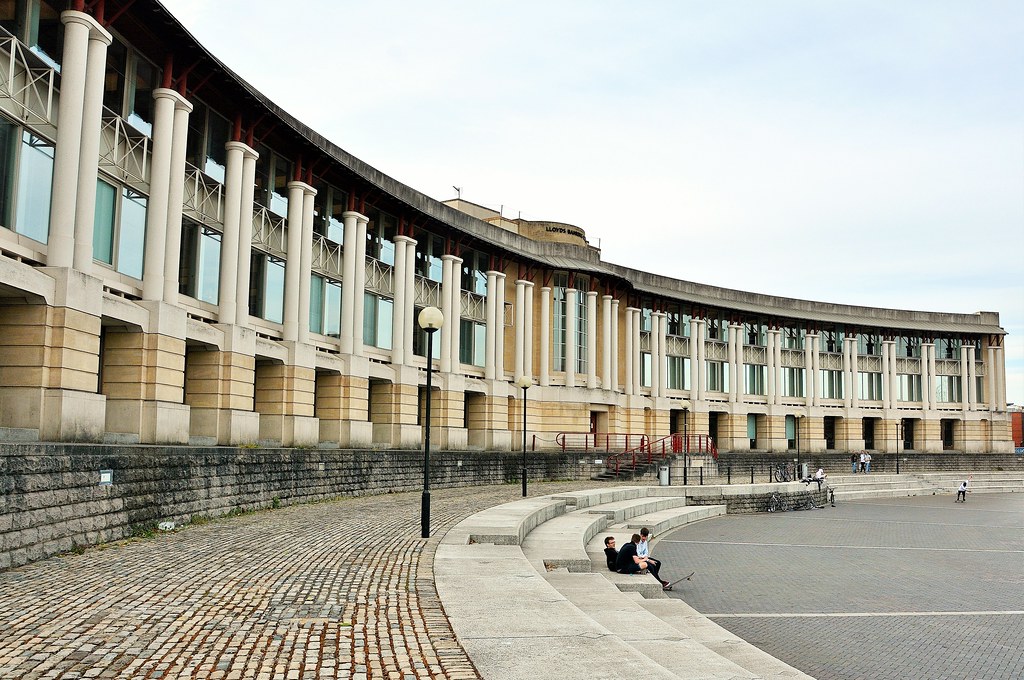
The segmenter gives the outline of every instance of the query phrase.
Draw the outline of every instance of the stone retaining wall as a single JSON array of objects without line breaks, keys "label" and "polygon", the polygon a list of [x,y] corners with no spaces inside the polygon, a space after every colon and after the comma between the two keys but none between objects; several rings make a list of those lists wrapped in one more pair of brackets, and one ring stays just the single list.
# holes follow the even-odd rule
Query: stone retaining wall
[{"label": "stone retaining wall", "polygon": [[[153,530],[160,521],[184,522],[238,512],[345,496],[422,490],[423,482],[423,455],[421,451],[361,451],[306,449],[256,449],[56,444],[0,444],[0,569],[17,566],[81,547],[96,545]],[[521,455],[507,452],[431,452],[431,487],[436,488],[520,482]],[[580,471],[572,455],[529,453],[529,477],[533,479],[580,479]],[[101,484],[101,471],[110,471],[111,484]]]},{"label": "stone retaining wall", "polygon": [[724,494],[712,495],[704,494],[697,496],[687,495],[687,505],[699,506],[712,505],[725,505],[729,514],[744,514],[766,512],[772,494],[777,492],[781,501],[781,511],[813,509],[808,501],[813,499],[813,503],[819,507],[823,507],[828,504],[827,493],[825,486],[818,492],[816,484],[811,484],[808,488],[797,491],[785,491],[781,490],[743,494]]}]

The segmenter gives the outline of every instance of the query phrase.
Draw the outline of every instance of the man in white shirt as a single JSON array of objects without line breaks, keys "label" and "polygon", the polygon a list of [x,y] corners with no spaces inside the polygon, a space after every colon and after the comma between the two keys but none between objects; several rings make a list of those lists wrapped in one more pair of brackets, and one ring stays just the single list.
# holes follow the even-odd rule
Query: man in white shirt
[{"label": "man in white shirt", "polygon": [[640,541],[637,545],[637,556],[642,559],[647,561],[647,567],[650,573],[661,582],[664,590],[671,590],[671,585],[669,581],[661,579],[659,574],[661,562],[650,557],[649,546],[649,541],[650,533],[648,527],[643,527],[640,531]]},{"label": "man in white shirt", "polygon": [[965,502],[968,485],[969,484],[968,480],[963,480],[959,486],[957,493],[957,497],[955,502]]},{"label": "man in white shirt", "polygon": [[813,481],[816,481],[818,485],[818,489],[820,492],[822,484],[825,480],[827,476],[823,469],[824,468],[819,468],[813,477]]}]

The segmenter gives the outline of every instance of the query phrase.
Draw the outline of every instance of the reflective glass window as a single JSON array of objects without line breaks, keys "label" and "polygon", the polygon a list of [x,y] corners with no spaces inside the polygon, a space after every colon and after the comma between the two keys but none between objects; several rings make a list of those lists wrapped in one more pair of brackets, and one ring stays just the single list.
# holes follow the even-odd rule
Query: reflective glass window
[{"label": "reflective glass window", "polygon": [[744,364],[744,390],[746,394],[753,395],[764,395],[766,392],[766,366],[751,364]]},{"label": "reflective glass window", "polygon": [[15,175],[15,165],[19,134],[19,128],[0,116],[0,224],[7,227],[11,226],[11,216],[13,208],[13,195]]},{"label": "reflective glass window", "polygon": [[230,125],[227,119],[210,110],[207,119],[205,159],[202,168],[205,174],[219,182],[224,183],[226,170],[226,158],[227,152],[225,146],[230,138]]},{"label": "reflective glass window", "polygon": [[283,317],[285,280],[285,261],[278,258],[267,256],[265,266],[264,283],[264,308],[263,318],[276,323],[283,323]]},{"label": "reflective glass window", "polygon": [[106,71],[104,81],[103,106],[120,116],[124,106],[124,95],[127,78],[128,52],[124,44],[115,38],[107,49],[106,58]]},{"label": "reflective glass window", "polygon": [[804,397],[805,373],[805,369],[801,368],[783,367],[782,372],[783,383],[782,386],[782,395],[788,397]]},{"label": "reflective glass window", "polygon": [[213,304],[217,304],[219,300],[219,278],[221,251],[221,234],[214,230],[203,227],[200,241],[198,275],[197,297],[201,300]]},{"label": "reflective glass window", "polygon": [[118,272],[141,280],[144,270],[145,242],[146,227],[147,198],[129,188],[123,188],[120,225],[118,230],[116,268]]},{"label": "reflective glass window", "polygon": [[109,265],[114,263],[114,241],[116,222],[116,210],[118,195],[117,188],[102,180],[97,180],[93,235],[93,258]]},{"label": "reflective glass window", "polygon": [[324,323],[323,334],[327,335],[336,336],[340,335],[341,304],[342,298],[342,283],[327,279],[325,283],[324,298]]},{"label": "reflective glass window", "polygon": [[15,231],[39,242],[46,243],[48,236],[54,155],[54,147],[49,142],[24,130],[22,137],[21,153],[19,165],[15,223]]},{"label": "reflective glass window", "polygon": [[154,106],[153,91],[157,85],[159,74],[158,69],[139,55],[135,54],[132,63],[133,69],[129,100],[129,112],[126,120],[138,130],[148,135],[152,135],[153,110]]},{"label": "reflective glass window", "polygon": [[310,289],[309,320],[309,328],[312,333],[323,333],[323,318],[324,278],[316,274],[311,274]]}]

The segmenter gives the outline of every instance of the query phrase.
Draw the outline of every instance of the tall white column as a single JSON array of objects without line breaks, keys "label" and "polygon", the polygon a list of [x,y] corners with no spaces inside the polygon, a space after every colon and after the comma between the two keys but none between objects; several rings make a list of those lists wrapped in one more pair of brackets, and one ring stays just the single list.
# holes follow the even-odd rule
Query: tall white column
[{"label": "tall white column", "polygon": [[738,324],[729,324],[729,332],[728,341],[730,365],[730,380],[729,389],[730,401],[734,403],[743,399],[739,396],[743,393],[743,326]]},{"label": "tall white column", "polygon": [[450,349],[451,353],[450,361],[454,371],[458,371],[461,365],[460,356],[460,346],[462,303],[463,297],[461,285],[461,279],[463,259],[453,255],[452,261],[453,283],[450,292],[451,297],[450,306],[452,315],[451,336],[452,345]]},{"label": "tall white column", "polygon": [[968,378],[966,388],[963,393],[967,396],[968,410],[972,411],[976,410],[978,400],[976,392],[977,379],[976,372],[976,348],[973,344],[968,347]]},{"label": "tall white column", "polygon": [[661,321],[661,312],[653,312],[651,315],[651,329],[649,334],[650,342],[650,354],[651,376],[650,393],[651,397],[658,397],[661,393],[661,376],[660,367],[661,349],[660,345],[661,337],[660,329]]},{"label": "tall white column", "polygon": [[528,375],[535,375],[534,360],[534,282],[527,282],[525,290],[525,314],[526,324],[524,342],[524,372]]},{"label": "tall white column", "polygon": [[812,374],[812,382],[813,386],[812,397],[812,402],[813,406],[820,406],[821,393],[820,378],[821,374],[820,361],[820,335],[815,334],[811,342]]},{"label": "tall white column", "polygon": [[405,244],[406,250],[406,263],[405,280],[403,284],[405,291],[405,319],[403,324],[405,331],[405,340],[404,344],[405,350],[403,363],[408,366],[412,366],[414,362],[414,356],[412,334],[416,327],[415,314],[415,272],[416,250],[417,241],[409,237]]},{"label": "tall white column", "polygon": [[[342,275],[343,273],[342,306],[340,341],[341,352],[347,354],[353,354],[356,322],[355,313],[355,302],[357,294],[361,299],[363,292],[362,287],[358,288],[357,273],[358,236],[357,219],[362,215],[353,211],[345,211],[342,216],[344,225]],[[357,322],[361,329],[362,323],[361,317]],[[446,315],[445,324],[448,319]],[[364,266],[361,262],[360,267]]]},{"label": "tall white column", "polygon": [[850,402],[853,408],[859,408],[859,349],[857,337],[855,336],[851,339],[850,348],[851,378],[850,389]]},{"label": "tall white column", "polygon": [[64,26],[64,37],[57,127],[51,190],[51,201],[47,265],[59,267],[72,267],[74,263],[76,207],[86,89],[90,32],[97,29],[103,30],[92,17],[82,12],[67,10],[60,15]]},{"label": "tall white column", "polygon": [[548,386],[550,382],[550,355],[551,333],[551,288],[545,285],[541,290],[540,321],[540,349],[539,356],[540,386]]},{"label": "tall white column", "polygon": [[843,397],[844,407],[848,409],[851,408],[852,402],[851,394],[852,390],[851,367],[851,343],[849,337],[843,337],[843,352],[842,356],[843,374]]},{"label": "tall white column", "polygon": [[515,342],[513,379],[517,382],[525,373],[525,348],[526,332],[525,299],[526,281],[520,279],[515,282]]},{"label": "tall white column", "polygon": [[353,355],[362,356],[364,347],[363,343],[364,335],[363,319],[366,272],[366,249],[368,217],[360,214],[356,219],[356,237],[357,245],[355,269],[356,277],[356,285],[354,291],[355,297],[353,303],[354,316],[353,339]]},{"label": "tall white column", "polygon": [[642,387],[641,334],[642,317],[641,309],[634,309],[632,325],[630,332],[632,334],[634,350],[631,357],[633,364],[633,387],[635,395],[640,395]]},{"label": "tall white column", "polygon": [[960,359],[961,397],[962,409],[966,414],[970,409],[968,386],[968,346],[965,344],[961,346]]},{"label": "tall white column", "polygon": [[601,387],[605,389],[614,389],[611,375],[612,357],[614,356],[611,351],[612,325],[612,296],[605,294],[602,298],[602,330],[601,353],[602,358],[601,377]]},{"label": "tall white column", "polygon": [[997,373],[995,365],[995,346],[990,343],[987,347],[987,359],[985,367],[985,387],[986,391],[985,398],[990,412],[996,411],[996,375]]},{"label": "tall white column", "polygon": [[152,134],[152,154],[150,166],[150,190],[146,213],[145,254],[142,293],[145,300],[162,300],[164,289],[164,263],[166,247],[168,202],[173,134],[174,104],[178,93],[162,87],[153,91],[154,107],[154,116]]},{"label": "tall white column", "polygon": [[112,36],[97,25],[90,30],[82,118],[82,128],[78,174],[77,179],[74,236],[74,269],[86,274],[91,273],[93,257],[93,238],[100,138],[102,123],[102,102],[103,98],[107,48],[112,42]]},{"label": "tall white column", "polygon": [[452,288],[458,286],[457,282],[453,280],[453,264],[454,256],[447,254],[442,257],[442,280],[440,296],[440,304],[444,322],[441,332],[441,349],[439,365],[440,372],[447,373],[452,372],[452,334],[455,323],[452,312]]},{"label": "tall white column", "polygon": [[411,301],[407,298],[406,283],[406,271],[409,266],[407,243],[410,239],[403,235],[398,235],[394,237],[395,251],[395,260],[393,270],[394,310],[393,311],[391,360],[393,365],[401,365],[405,358],[405,341],[410,332],[405,325],[407,316],[406,307]]},{"label": "tall white column", "polygon": [[665,397],[667,393],[668,378],[667,367],[667,314],[662,311],[659,323],[659,389],[658,396]]},{"label": "tall white column", "polygon": [[634,355],[639,351],[634,341],[634,317],[637,310],[632,307],[626,307],[625,358],[625,394],[632,395],[636,394],[634,382],[634,370],[635,368]]},{"label": "tall white column", "polygon": [[697,399],[702,401],[705,398],[707,373],[706,366],[706,345],[705,340],[707,333],[707,319],[700,319],[698,323],[698,333],[697,337],[698,353]]},{"label": "tall white column", "polygon": [[891,368],[891,349],[894,342],[887,340],[882,340],[881,345],[882,383],[883,383],[883,408],[887,410],[893,408],[894,401],[893,392],[893,384],[890,376]]},{"label": "tall white column", "polygon": [[891,408],[897,408],[899,400],[898,383],[897,345],[896,342],[890,342],[889,349],[890,358],[889,365],[890,397],[890,404]]},{"label": "tall white column", "polygon": [[[237,278],[235,323],[246,328],[249,324],[249,294],[252,247],[256,164],[259,154],[249,146],[236,142],[240,146],[243,154],[241,177],[241,189],[239,193],[237,253]],[[225,294],[222,290],[220,294],[222,299]]]},{"label": "tall white column", "polygon": [[303,186],[302,203],[301,242],[300,257],[299,292],[298,342],[309,343],[310,296],[313,238],[314,198],[317,192],[312,186],[307,184]]},{"label": "tall white column", "polygon": [[690,339],[689,343],[691,376],[690,377],[690,400],[695,402],[698,398],[699,386],[699,377],[702,371],[702,367],[700,367],[698,357],[698,348],[701,343],[700,336],[700,324],[698,318],[691,318],[690,323]]},{"label": "tall white column", "polygon": [[504,356],[505,342],[505,300],[506,274],[498,272],[496,278],[495,330],[494,370],[496,380],[505,380]]},{"label": "tall white column", "polygon": [[299,341],[299,319],[301,315],[300,289],[301,271],[303,204],[304,189],[309,185],[299,181],[292,181],[287,184],[288,194],[287,227],[287,256],[285,268],[284,315],[284,341]]},{"label": "tall white column", "polygon": [[769,329],[767,333],[766,360],[767,384],[767,404],[778,404],[778,376],[779,370],[776,361],[776,351],[778,343],[779,330]]},{"label": "tall white column", "polygon": [[781,404],[782,390],[778,383],[779,380],[782,373],[781,367],[782,363],[782,349],[781,332],[776,329],[775,333],[774,363],[777,387],[774,404]]},{"label": "tall white column", "polygon": [[487,295],[485,301],[486,327],[485,354],[485,378],[492,381],[495,377],[495,359],[497,324],[496,320],[497,276],[497,271],[487,271]]},{"label": "tall white column", "polygon": [[[168,198],[166,251],[164,259],[164,283],[163,300],[170,304],[176,304],[178,299],[182,211],[189,116],[193,108],[192,104],[179,95],[175,99]],[[244,195],[245,165],[243,159],[243,170],[242,174]],[[240,241],[244,236],[242,223],[240,219]],[[245,282],[240,286],[248,291]],[[246,282],[248,278],[248,269],[246,269]],[[241,281],[241,271],[239,271],[239,281]],[[251,222],[248,230],[251,232]]]},{"label": "tall white column", "polygon": [[619,300],[613,299],[611,302],[611,317],[610,346],[611,364],[610,381],[606,388],[617,391],[619,389]]},{"label": "tall white column", "polygon": [[577,313],[577,290],[573,288],[567,288],[565,292],[566,300],[565,337],[565,349],[564,353],[565,365],[565,387],[575,387],[576,382],[577,356],[577,350],[576,339],[578,318]]},{"label": "tall white column", "polygon": [[224,188],[224,211],[219,284],[219,319],[221,323],[231,323],[236,319],[238,259],[242,169],[245,145],[234,141],[226,143],[226,164]]},{"label": "tall white column", "polygon": [[935,384],[936,383],[935,352],[935,345],[932,343],[922,343],[921,366],[922,394],[922,408],[925,410],[932,410],[936,408]]},{"label": "tall white column", "polygon": [[817,336],[810,334],[805,334],[804,360],[805,374],[804,378],[805,382],[805,407],[812,407],[815,403],[815,398],[814,396],[817,382],[814,376],[814,346]]},{"label": "tall white column", "polygon": [[1004,344],[996,348],[996,372],[997,378],[995,399],[997,411],[1006,411],[1006,389],[1005,366],[1005,340]]},{"label": "tall white column", "polygon": [[598,384],[597,379],[597,347],[598,343],[597,334],[597,292],[593,291],[586,292],[587,326],[587,387],[590,389],[596,389]]}]

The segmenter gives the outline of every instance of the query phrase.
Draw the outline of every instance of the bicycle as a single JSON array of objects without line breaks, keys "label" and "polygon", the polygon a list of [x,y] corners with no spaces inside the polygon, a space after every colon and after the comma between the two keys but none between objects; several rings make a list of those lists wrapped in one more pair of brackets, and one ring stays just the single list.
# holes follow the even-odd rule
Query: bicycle
[{"label": "bicycle", "polygon": [[783,508],[781,497],[777,493],[773,493],[769,499],[767,506],[767,512],[771,513],[781,511]]},{"label": "bicycle", "polygon": [[791,481],[790,469],[788,464],[780,464],[775,467],[774,472],[774,478],[776,482],[787,482]]},{"label": "bicycle", "polygon": [[835,497],[835,488],[830,485],[826,485],[826,496],[832,508],[836,506]]}]

